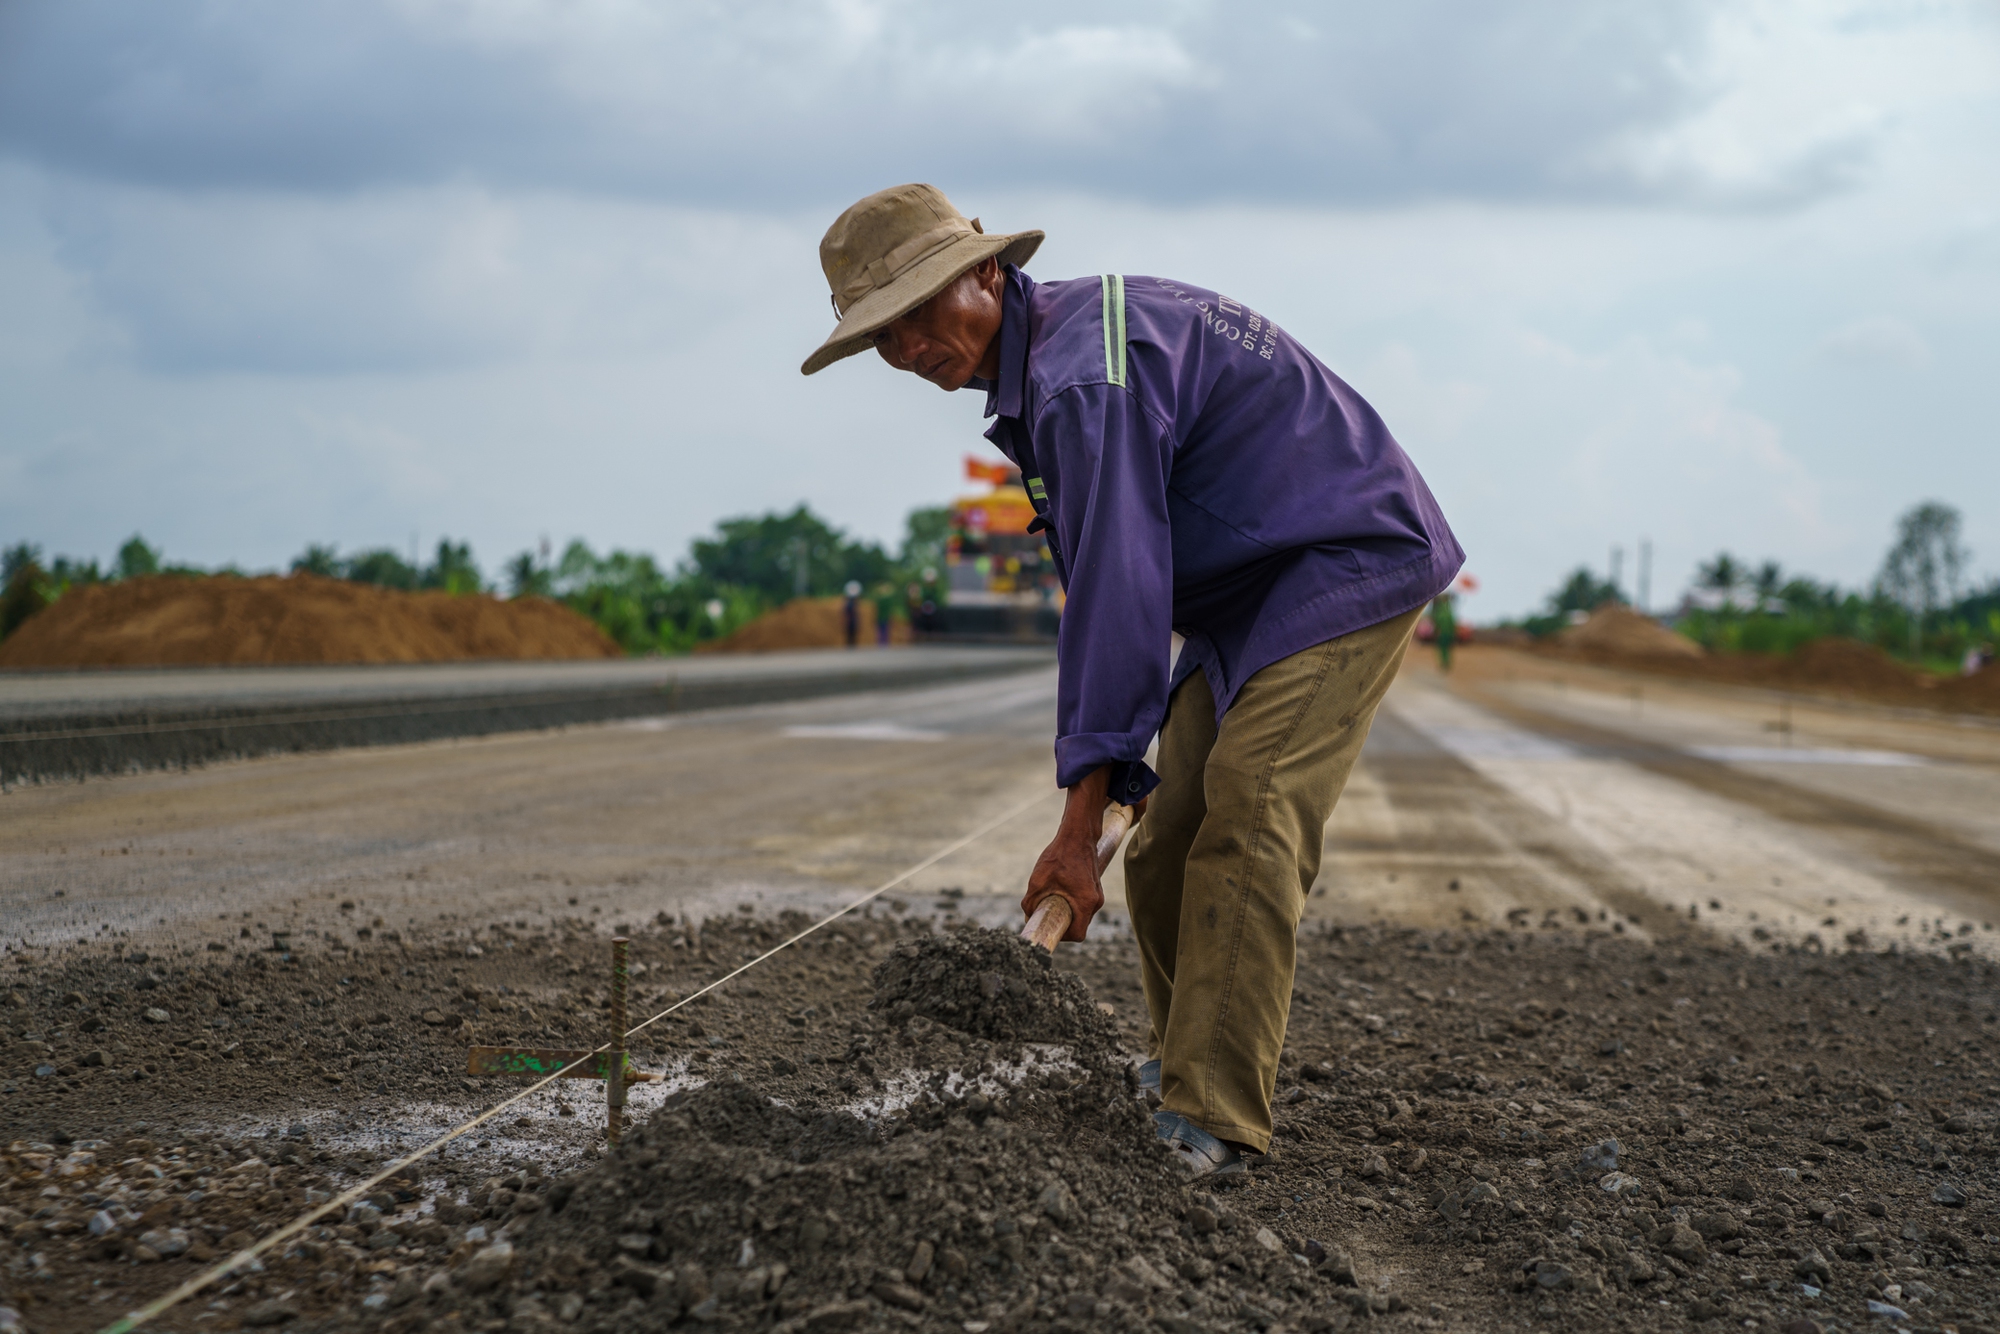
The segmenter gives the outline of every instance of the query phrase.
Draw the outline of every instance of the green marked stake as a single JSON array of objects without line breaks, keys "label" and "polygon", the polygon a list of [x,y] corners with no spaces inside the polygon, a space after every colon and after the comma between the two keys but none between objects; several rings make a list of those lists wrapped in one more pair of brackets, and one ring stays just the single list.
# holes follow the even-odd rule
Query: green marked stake
[{"label": "green marked stake", "polygon": [[[663,1077],[634,1069],[626,1047],[628,973],[626,937],[613,939],[612,1008],[612,1030],[606,1050],[515,1048],[473,1046],[468,1053],[467,1074],[477,1076],[517,1076],[598,1079],[606,1084],[606,1136],[613,1147],[621,1142],[627,1087],[635,1082],[657,1082]],[[622,1078],[611,1078],[612,1071],[622,1072]]]},{"label": "green marked stake", "polygon": [[[475,1046],[469,1050],[467,1074],[477,1076],[517,1075],[542,1077],[558,1074],[571,1078],[605,1079],[612,1068],[612,1053],[574,1049],[539,1049]],[[626,1052],[626,1083],[641,1082],[653,1077],[634,1069]]]}]

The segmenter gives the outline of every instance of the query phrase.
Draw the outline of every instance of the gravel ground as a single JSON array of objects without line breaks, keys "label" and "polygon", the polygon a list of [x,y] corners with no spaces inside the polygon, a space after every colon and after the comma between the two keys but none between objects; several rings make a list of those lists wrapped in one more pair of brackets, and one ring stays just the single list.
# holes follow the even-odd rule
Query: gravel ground
[{"label": "gravel ground", "polygon": [[[642,1034],[638,1062],[667,1078],[635,1089],[634,1127],[622,1149],[604,1151],[595,1084],[555,1086],[156,1322],[159,1329],[533,1329],[1320,1330],[1355,1325],[1444,1330],[1762,1328],[1980,1329],[2000,1309],[1995,966],[1972,955],[1752,949],[1698,933],[1643,942],[1553,920],[1464,933],[1315,927],[1303,943],[1273,1151],[1233,1181],[1187,1182],[1156,1146],[1130,1070],[1144,1041],[1134,953],[1126,941],[1062,947],[1057,979],[1003,941],[884,913],[836,926]],[[11,955],[0,975],[8,1051],[0,1080],[0,1300],[32,1334],[96,1329],[492,1101],[504,1083],[462,1077],[469,1042],[589,1046],[605,1029],[605,938],[583,922],[395,933],[351,915],[343,929],[151,958],[103,943]],[[775,942],[788,920],[629,923],[641,1016]]]}]

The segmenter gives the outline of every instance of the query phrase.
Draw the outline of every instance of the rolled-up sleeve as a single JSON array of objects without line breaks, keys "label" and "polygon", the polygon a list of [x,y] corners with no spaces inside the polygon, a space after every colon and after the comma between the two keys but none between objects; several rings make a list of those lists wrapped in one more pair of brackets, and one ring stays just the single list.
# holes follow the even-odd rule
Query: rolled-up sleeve
[{"label": "rolled-up sleeve", "polygon": [[1053,507],[1053,524],[1068,577],[1059,641],[1057,782],[1071,787],[1102,766],[1112,765],[1110,797],[1129,804],[1145,796],[1160,780],[1142,758],[1164,718],[1168,694],[1172,608],[1172,559],[1166,488],[1172,453],[1172,433],[1145,412],[1136,396],[1122,387],[1098,384],[1073,387],[1050,399],[1032,425],[1032,438]]}]

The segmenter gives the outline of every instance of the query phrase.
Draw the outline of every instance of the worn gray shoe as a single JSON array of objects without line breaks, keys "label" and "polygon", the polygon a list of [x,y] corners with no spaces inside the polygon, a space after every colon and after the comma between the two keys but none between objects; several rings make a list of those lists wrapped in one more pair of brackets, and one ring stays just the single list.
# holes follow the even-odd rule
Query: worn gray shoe
[{"label": "worn gray shoe", "polygon": [[1194,1176],[1237,1174],[1247,1170],[1240,1153],[1234,1146],[1213,1136],[1178,1113],[1160,1110],[1154,1114],[1156,1132],[1173,1152],[1177,1160]]},{"label": "worn gray shoe", "polygon": [[1141,1092],[1157,1097],[1161,1090],[1161,1063],[1159,1059],[1152,1059],[1141,1064],[1138,1069],[1138,1081]]}]

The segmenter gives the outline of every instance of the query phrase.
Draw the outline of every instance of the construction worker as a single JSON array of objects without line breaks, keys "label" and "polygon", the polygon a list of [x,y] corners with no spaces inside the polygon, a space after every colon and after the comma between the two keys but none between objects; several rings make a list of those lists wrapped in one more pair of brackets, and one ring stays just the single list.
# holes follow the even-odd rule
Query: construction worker
[{"label": "construction worker", "polygon": [[875,637],[878,648],[890,645],[892,624],[901,600],[893,585],[885,582],[877,586],[872,600],[874,612]]},{"label": "construction worker", "polygon": [[[1262,313],[1192,283],[1114,275],[1040,284],[1021,271],[1044,233],[987,234],[930,185],[905,185],[867,196],[836,219],[819,247],[838,326],[801,367],[805,375],[867,350],[947,391],[982,390],[991,441],[1020,468],[1067,595],[1059,639],[1056,780],[1068,793],[1060,828],[1033,871],[1022,910],[1055,893],[1074,909],[1068,940],[1080,940],[1103,900],[1093,852],[1108,798],[1145,807],[1125,856],[1128,906],[1139,945],[1152,1036],[1141,1080],[1158,1091],[1157,1133],[1193,1173],[1242,1171],[1244,1152],[1268,1149],[1273,1092],[1293,984],[1296,930],[1321,857],[1323,831],[1424,607],[1450,584],[1464,557],[1424,481],[1370,405]],[[1144,757],[1157,736],[1157,772]]]},{"label": "construction worker", "polygon": [[1451,668],[1452,649],[1457,640],[1458,634],[1455,616],[1454,595],[1450,592],[1443,592],[1430,605],[1429,614],[1441,671],[1448,673]]},{"label": "construction worker", "polygon": [[849,581],[843,586],[842,621],[845,646],[850,650],[858,646],[862,585],[857,581]]}]

